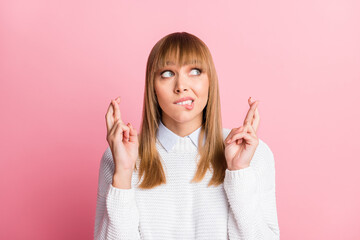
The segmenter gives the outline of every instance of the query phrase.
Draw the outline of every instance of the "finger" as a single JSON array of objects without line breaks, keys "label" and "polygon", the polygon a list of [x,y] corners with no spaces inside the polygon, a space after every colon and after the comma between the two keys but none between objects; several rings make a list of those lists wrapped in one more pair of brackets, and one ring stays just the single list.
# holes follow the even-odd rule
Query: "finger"
[{"label": "finger", "polygon": [[246,125],[244,127],[244,131],[249,134],[256,138],[257,138],[257,136],[255,130],[251,124]]},{"label": "finger", "polygon": [[122,122],[119,120],[121,122],[120,126],[121,124],[122,136],[123,136],[122,140],[126,140],[127,141],[129,140],[129,136],[130,128]]},{"label": "finger", "polygon": [[251,124],[255,110],[258,104],[258,103],[257,99],[256,101],[252,103],[250,108],[247,113],[247,114],[243,123],[243,125],[246,125],[247,121],[248,122]]},{"label": "finger", "polygon": [[120,135],[121,139],[121,141],[128,141],[129,137],[129,134],[130,128],[122,123],[123,122],[118,121],[118,123],[114,132],[115,135]]},{"label": "finger", "polygon": [[[254,102],[252,98],[251,97],[248,99],[248,103],[251,108],[252,103]],[[252,125],[253,123],[253,122],[255,114],[254,112],[254,114],[251,122]],[[256,107],[255,112],[256,112],[257,108]]]},{"label": "finger", "polygon": [[[260,122],[260,117],[258,109],[258,106],[257,106],[254,113],[251,125],[252,125],[255,131],[256,133]],[[248,100],[249,105],[251,106],[252,102],[253,103],[251,96]]]},{"label": "finger", "polygon": [[254,113],[254,116],[252,125],[256,134],[257,131],[259,126],[260,121],[260,117],[258,109],[258,107],[257,107]]},{"label": "finger", "polygon": [[244,127],[242,126],[238,128],[233,128],[228,135],[224,142],[226,143],[231,139],[232,139],[233,136],[238,133],[242,131]]},{"label": "finger", "polygon": [[248,134],[244,131],[240,132],[235,134],[234,135],[233,137],[229,139],[227,143],[230,144],[234,143],[235,141],[240,140],[246,135],[244,134]]},{"label": "finger", "polygon": [[105,116],[106,121],[107,133],[111,133],[110,132],[113,126],[114,122],[113,116],[114,110],[113,105],[114,104],[110,103]]},{"label": "finger", "polygon": [[253,128],[250,124],[247,124],[247,125],[239,127],[238,129],[234,131],[233,135],[229,137],[228,141],[232,142],[236,140],[237,133],[238,134],[243,133],[243,132],[248,134],[254,137],[255,138],[257,137]]},{"label": "finger", "polygon": [[124,134],[125,140],[129,141],[130,135],[130,127],[127,125],[122,125],[124,126],[123,131],[124,129]]},{"label": "finger", "polygon": [[253,136],[248,133],[244,131],[239,133],[238,133],[234,135],[234,136],[231,140],[229,144],[232,144],[234,142],[238,144],[239,144],[243,141],[245,140],[246,143],[250,143],[254,141],[256,139]]},{"label": "finger", "polygon": [[130,133],[129,131],[130,136],[129,141],[132,142],[136,142],[137,140],[137,133],[136,129],[134,129],[132,125],[129,123],[128,124],[129,128],[130,126]]},{"label": "finger", "polygon": [[114,109],[115,112],[114,113],[115,122],[117,120],[120,120],[122,122],[121,114],[119,105],[120,103],[120,97],[119,97],[114,100],[112,100],[114,107],[115,111]]}]

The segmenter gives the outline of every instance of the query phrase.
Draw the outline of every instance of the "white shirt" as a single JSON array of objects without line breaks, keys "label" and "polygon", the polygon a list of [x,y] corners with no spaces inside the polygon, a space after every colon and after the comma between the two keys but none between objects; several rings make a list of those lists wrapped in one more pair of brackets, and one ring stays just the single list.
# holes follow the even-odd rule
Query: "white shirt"
[{"label": "white shirt", "polygon": [[[109,147],[105,150],[101,160],[100,166],[94,237],[96,239],[154,239],[158,240],[185,239],[198,239],[202,240],[221,239],[279,239],[280,233],[277,218],[275,190],[275,168],[273,154],[269,148],[261,139],[249,167],[234,171],[226,170],[224,182],[218,186],[206,187],[212,176],[209,170],[200,183],[190,183],[195,173],[198,157],[197,141],[201,127],[186,137],[180,137],[160,123],[158,128],[156,146],[159,153],[166,176],[166,183],[151,189],[137,189],[138,176],[136,171],[132,174],[132,189],[119,189],[112,186],[112,179],[114,167],[111,151]],[[230,129],[223,128],[223,140],[229,135]]]}]

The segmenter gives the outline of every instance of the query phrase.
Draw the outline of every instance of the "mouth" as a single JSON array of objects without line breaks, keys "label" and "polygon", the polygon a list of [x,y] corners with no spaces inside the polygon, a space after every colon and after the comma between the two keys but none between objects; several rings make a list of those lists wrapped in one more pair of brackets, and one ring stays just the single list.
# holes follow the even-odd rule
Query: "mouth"
[{"label": "mouth", "polygon": [[181,107],[184,107],[189,110],[193,109],[194,105],[194,100],[187,100],[182,102],[176,103],[175,104]]},{"label": "mouth", "polygon": [[177,105],[192,105],[194,101],[195,100],[187,100],[185,101],[180,102],[178,103],[174,103]]},{"label": "mouth", "polygon": [[174,104],[180,103],[181,102],[185,102],[189,100],[194,101],[194,99],[192,97],[188,96],[187,97],[183,97],[175,101]]}]

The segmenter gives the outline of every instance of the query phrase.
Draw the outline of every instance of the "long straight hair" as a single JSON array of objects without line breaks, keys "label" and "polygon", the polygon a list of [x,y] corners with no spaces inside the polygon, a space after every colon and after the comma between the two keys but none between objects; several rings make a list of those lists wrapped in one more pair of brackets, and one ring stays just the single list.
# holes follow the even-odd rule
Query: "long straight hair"
[{"label": "long straight hair", "polygon": [[[200,182],[204,177],[209,169],[212,173],[212,177],[207,186],[213,185],[217,186],[223,182],[227,165],[224,153],[225,146],[223,140],[222,125],[218,79],[211,54],[205,43],[197,37],[186,32],[175,32],[164,37],[157,42],[152,49],[147,60],[146,73],[141,130],[139,136],[139,158],[135,167],[135,171],[139,170],[139,182],[143,176],[143,180],[138,187],[142,189],[150,189],[162,184],[166,184],[166,179],[164,170],[161,159],[156,147],[156,134],[162,114],[162,110],[159,105],[155,94],[154,83],[155,77],[159,70],[166,66],[167,61],[173,61],[180,66],[190,62],[195,62],[196,66],[203,72],[207,74],[209,81],[208,101],[203,111],[202,127],[200,132],[198,146],[198,152],[200,158],[197,164],[197,170],[191,183]],[[206,142],[202,145],[204,137]]]}]

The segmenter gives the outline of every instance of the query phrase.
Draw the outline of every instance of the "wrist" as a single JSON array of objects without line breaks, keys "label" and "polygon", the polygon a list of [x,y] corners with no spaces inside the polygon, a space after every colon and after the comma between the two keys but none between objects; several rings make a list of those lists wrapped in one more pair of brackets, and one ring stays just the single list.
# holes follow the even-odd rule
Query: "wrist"
[{"label": "wrist", "polygon": [[118,173],[113,175],[112,183],[113,187],[123,189],[130,189],[131,187],[131,175],[127,174],[122,174]]},{"label": "wrist", "polygon": [[113,187],[121,189],[129,189],[131,188],[132,172],[115,172],[112,179],[112,183]]}]

